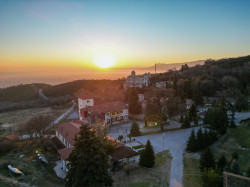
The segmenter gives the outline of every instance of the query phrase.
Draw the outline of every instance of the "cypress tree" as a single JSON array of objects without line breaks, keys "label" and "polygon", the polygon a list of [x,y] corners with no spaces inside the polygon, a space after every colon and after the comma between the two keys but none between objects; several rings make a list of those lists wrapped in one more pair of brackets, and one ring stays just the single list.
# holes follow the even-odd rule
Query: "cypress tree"
[{"label": "cypress tree", "polygon": [[195,134],[194,129],[192,129],[191,133],[187,142],[187,146],[186,149],[187,151],[196,152],[197,151],[197,147],[196,142],[197,142]]},{"label": "cypress tree", "polygon": [[140,136],[140,132],[138,124],[134,121],[133,121],[130,131],[131,136],[135,137],[136,136]]},{"label": "cypress tree", "polygon": [[205,168],[209,169],[213,168],[214,170],[215,166],[215,161],[214,156],[210,149],[211,148],[207,148],[205,152],[201,155],[200,162],[200,167],[199,167],[202,172]]},{"label": "cypress tree", "polygon": [[197,142],[196,140],[197,144],[197,150],[200,150],[204,148],[205,147],[204,144],[204,138],[203,133],[201,128],[200,127],[197,133]]},{"label": "cypress tree", "polygon": [[107,141],[106,139],[101,138],[96,135],[95,131],[90,131],[90,127],[83,125],[80,129],[79,136],[75,136],[75,141],[74,150],[70,153],[68,161],[69,161],[68,166],[69,170],[66,177],[66,186],[112,186],[112,178],[109,172],[109,167],[107,150],[105,149]]},{"label": "cypress tree", "polygon": [[152,146],[150,140],[148,140],[145,148],[141,153],[140,156],[139,165],[142,166],[146,167],[151,168],[153,167],[155,163],[155,159],[153,147]]},{"label": "cypress tree", "polygon": [[139,101],[136,91],[134,89],[134,87],[131,91],[130,89],[128,101],[129,106],[128,107],[129,113],[133,115],[140,114],[142,110],[142,106],[140,102]]}]

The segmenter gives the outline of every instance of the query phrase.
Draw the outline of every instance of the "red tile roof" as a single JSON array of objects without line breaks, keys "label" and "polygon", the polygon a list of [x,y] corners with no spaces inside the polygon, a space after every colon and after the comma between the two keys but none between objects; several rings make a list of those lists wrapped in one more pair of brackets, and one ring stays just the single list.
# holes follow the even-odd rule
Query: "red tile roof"
[{"label": "red tile roof", "polygon": [[53,142],[57,149],[62,149],[67,147],[55,136],[51,138],[52,143]]},{"label": "red tile roof", "polygon": [[89,96],[82,96],[77,98],[84,100],[91,99],[95,99],[93,97]]},{"label": "red tile roof", "polygon": [[122,146],[115,148],[114,152],[111,155],[112,159],[117,161],[124,158],[128,158],[133,156],[137,154],[137,152],[132,149],[128,147],[123,145],[124,146]]},{"label": "red tile roof", "polygon": [[7,139],[12,141],[16,141],[19,140],[19,137],[15,135],[9,135],[11,136],[7,136],[3,137],[3,139]]},{"label": "red tile roof", "polygon": [[120,111],[124,109],[126,109],[129,107],[126,104],[120,101],[116,101],[118,102],[110,102],[102,104],[100,104],[93,106],[89,106],[83,109],[90,111],[90,112],[95,111],[99,113],[103,113],[112,112]]},{"label": "red tile roof", "polygon": [[74,145],[74,141],[75,135],[79,132],[81,124],[82,125],[87,125],[87,123],[83,121],[79,120],[78,121],[70,122],[63,123],[56,126],[56,131],[60,134],[72,145]]},{"label": "red tile roof", "polygon": [[71,148],[65,148],[58,150],[58,152],[63,159],[66,160],[68,159],[71,152],[73,151],[74,147],[69,147]]},{"label": "red tile roof", "polygon": [[[133,156],[137,154],[137,152],[130,148],[120,143],[115,149],[113,153],[111,154],[112,160],[117,161],[124,158],[128,158]],[[69,147],[71,148],[65,148],[58,150],[59,155],[65,160],[67,160],[68,159],[71,152],[73,151],[74,147]]]}]

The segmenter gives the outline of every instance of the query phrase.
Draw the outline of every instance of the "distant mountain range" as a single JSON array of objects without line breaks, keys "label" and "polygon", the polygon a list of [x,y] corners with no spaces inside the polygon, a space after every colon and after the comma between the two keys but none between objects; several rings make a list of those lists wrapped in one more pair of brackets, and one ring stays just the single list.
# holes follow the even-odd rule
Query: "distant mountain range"
[{"label": "distant mountain range", "polygon": [[[206,60],[196,60],[198,61],[194,61],[188,62],[179,63],[163,64],[165,63],[156,64],[156,72],[166,72],[171,69],[175,69],[178,70],[180,69],[182,65],[187,64],[188,64],[189,67],[192,67],[196,65],[203,65]],[[151,72],[154,72],[155,70],[155,66],[149,66],[151,67],[141,68],[134,68],[137,70],[143,70]]]}]

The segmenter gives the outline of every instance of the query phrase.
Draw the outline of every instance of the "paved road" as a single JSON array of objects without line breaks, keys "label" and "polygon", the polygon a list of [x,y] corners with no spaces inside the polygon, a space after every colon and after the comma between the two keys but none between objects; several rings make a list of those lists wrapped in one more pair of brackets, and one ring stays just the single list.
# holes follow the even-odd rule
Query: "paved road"
[{"label": "paved road", "polygon": [[43,90],[44,89],[39,89],[39,94],[43,99],[48,100],[48,97],[44,95]]},{"label": "paved road", "polygon": [[[173,158],[171,166],[170,181],[170,187],[180,187],[182,186],[183,166],[183,154],[185,150],[187,140],[190,135],[192,128],[188,128],[190,129],[185,129],[181,130],[162,133],[144,136],[137,137],[136,140],[142,142],[140,143],[146,144],[146,143],[148,139],[150,140],[155,152],[156,153],[160,152],[164,150],[169,150],[169,151],[172,155]],[[195,131],[198,131],[199,127],[194,127]]]},{"label": "paved road", "polygon": [[[161,133],[150,135],[136,137],[136,140],[145,145],[148,139],[150,140],[155,152],[156,153],[164,151],[162,150],[167,150],[171,153],[173,158],[171,167],[170,180],[170,187],[180,187],[182,186],[183,166],[183,154],[185,150],[186,146],[186,143],[191,133],[192,128],[188,128],[190,129],[184,129],[180,130]],[[110,136],[117,138],[119,134],[122,134],[123,130],[123,129],[130,128],[131,123],[129,123],[124,126],[117,128],[113,127],[109,133],[107,134]],[[196,132],[198,131],[199,127],[194,128]],[[117,132],[118,129],[118,134]]]},{"label": "paved road", "polygon": [[74,111],[66,118],[69,119],[79,119],[79,112],[78,111]]},{"label": "paved road", "polygon": [[234,120],[236,125],[239,124],[242,119],[245,119],[250,117],[250,112],[242,112],[240,113],[236,113],[235,116],[235,120]]},{"label": "paved road", "polygon": [[51,123],[46,129],[46,130],[53,126],[55,124],[59,123],[59,121],[61,121],[64,117],[65,119],[65,116],[72,112],[76,104],[74,103],[69,109],[55,120],[53,120],[55,121]]}]

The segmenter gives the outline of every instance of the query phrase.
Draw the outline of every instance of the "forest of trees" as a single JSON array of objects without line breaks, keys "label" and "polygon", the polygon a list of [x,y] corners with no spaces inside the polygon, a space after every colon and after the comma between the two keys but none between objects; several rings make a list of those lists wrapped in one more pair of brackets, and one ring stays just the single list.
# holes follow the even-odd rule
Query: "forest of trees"
[{"label": "forest of trees", "polygon": [[243,57],[225,59],[214,61],[216,60],[207,60],[204,65],[198,65],[189,68],[183,71],[176,71],[170,70],[169,72],[158,74],[152,78],[157,82],[160,81],[173,81],[173,85],[167,85],[168,87],[172,87],[176,90],[177,94],[183,98],[195,99],[197,105],[201,103],[201,96],[216,96],[217,92],[228,89],[233,88],[239,90],[242,95],[250,94],[248,88],[250,85],[250,56]]}]

